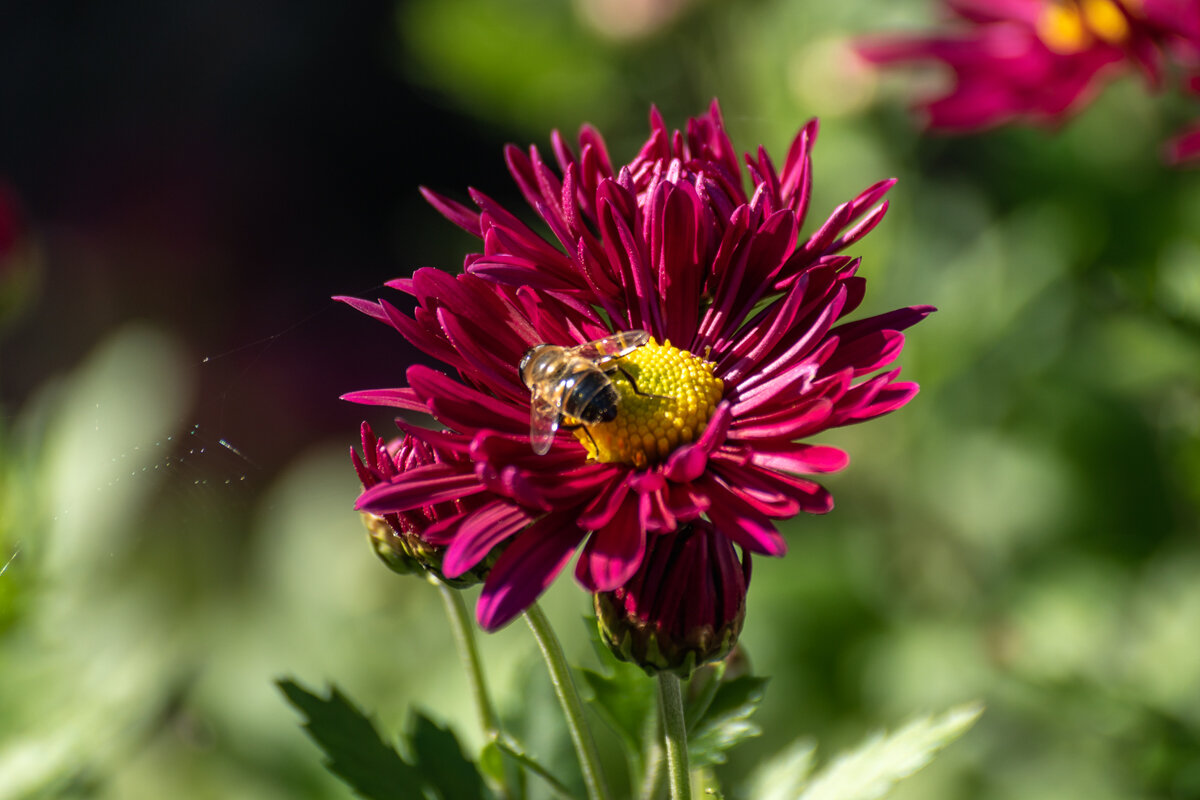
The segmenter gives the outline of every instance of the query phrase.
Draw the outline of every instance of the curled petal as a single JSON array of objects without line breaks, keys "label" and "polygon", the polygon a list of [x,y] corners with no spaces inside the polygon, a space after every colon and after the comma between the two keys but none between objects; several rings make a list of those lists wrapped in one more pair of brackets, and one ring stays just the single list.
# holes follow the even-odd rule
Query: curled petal
[{"label": "curled petal", "polygon": [[782,556],[787,550],[787,544],[767,516],[756,510],[712,478],[702,482],[701,488],[709,496],[711,503],[705,513],[716,529],[747,551],[772,556]]},{"label": "curled petal", "polygon": [[639,521],[637,497],[626,496],[623,502],[604,527],[592,533],[580,556],[576,570],[576,578],[590,592],[610,591],[625,583],[639,567],[646,548],[646,532]]},{"label": "curled petal", "polygon": [[494,548],[529,525],[531,517],[528,511],[509,502],[496,500],[477,509],[459,522],[457,531],[445,554],[443,570],[447,577],[454,578],[458,577],[479,563]]},{"label": "curled petal", "polygon": [[732,420],[730,405],[726,400],[718,405],[702,436],[695,442],[678,448],[669,456],[663,473],[668,479],[678,482],[686,482],[696,480],[703,473],[709,454],[725,438]]},{"label": "curled petal", "polygon": [[513,539],[493,567],[485,583],[476,608],[477,619],[482,628],[491,632],[504,626],[536,600],[568,562],[584,534],[568,513],[554,513],[543,517]]},{"label": "curled petal", "polygon": [[483,491],[485,487],[479,483],[473,474],[463,473],[455,466],[446,464],[431,464],[407,471],[398,482],[380,484],[364,491],[355,504],[356,509],[376,514],[396,513],[449,500],[457,499]]}]

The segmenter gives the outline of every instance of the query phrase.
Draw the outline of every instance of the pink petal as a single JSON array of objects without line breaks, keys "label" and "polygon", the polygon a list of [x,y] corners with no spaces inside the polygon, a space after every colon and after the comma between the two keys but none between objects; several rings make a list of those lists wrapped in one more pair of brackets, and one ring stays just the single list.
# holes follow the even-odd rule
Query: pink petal
[{"label": "pink petal", "polygon": [[848,454],[836,447],[816,445],[798,444],[794,449],[787,451],[766,451],[759,449],[752,451],[751,462],[759,466],[774,470],[798,474],[825,473],[835,472],[845,468],[849,461]]},{"label": "pink petal", "polygon": [[597,495],[579,515],[578,522],[580,526],[586,529],[595,530],[609,525],[614,517],[623,506],[630,487],[626,474],[614,470],[611,480]]},{"label": "pink petal", "polygon": [[392,407],[429,414],[429,408],[417,395],[411,388],[401,387],[401,388],[367,390],[351,392],[341,395],[341,399],[360,404]]},{"label": "pink petal", "polygon": [[584,533],[574,522],[570,513],[556,513],[547,515],[530,526],[513,540],[496,562],[486,580],[476,608],[477,620],[485,630],[494,631],[504,626],[536,600],[569,561]]},{"label": "pink petal", "polygon": [[331,298],[335,301],[345,303],[356,310],[382,322],[388,322],[386,313],[384,312],[379,303],[352,297],[339,295]]},{"label": "pink petal", "polygon": [[354,506],[358,510],[378,514],[401,512],[467,496],[483,491],[485,487],[478,482],[474,474],[461,472],[454,465],[432,464],[407,471],[402,474],[396,482],[377,485],[363,492]]},{"label": "pink petal", "polygon": [[420,187],[421,194],[435,209],[450,221],[470,234],[482,238],[479,213],[457,202],[443,196],[425,187]]},{"label": "pink petal", "polygon": [[773,556],[782,556],[787,550],[786,543],[767,517],[749,506],[714,480],[708,480],[702,488],[709,496],[712,502],[705,514],[717,530],[748,551]]},{"label": "pink petal", "polygon": [[646,533],[639,521],[637,496],[629,496],[625,500],[606,526],[593,532],[582,552],[576,568],[576,578],[590,593],[612,591],[627,582],[640,565],[646,549]]},{"label": "pink petal", "polygon": [[532,519],[528,511],[503,500],[495,500],[476,510],[460,522],[456,535],[445,552],[442,569],[448,578],[457,578],[480,562],[496,546],[529,525]]},{"label": "pink petal", "polygon": [[724,440],[732,420],[732,412],[728,401],[722,401],[718,406],[701,437],[695,442],[678,448],[669,456],[663,471],[664,475],[670,480],[682,483],[696,480],[703,472],[710,452]]}]

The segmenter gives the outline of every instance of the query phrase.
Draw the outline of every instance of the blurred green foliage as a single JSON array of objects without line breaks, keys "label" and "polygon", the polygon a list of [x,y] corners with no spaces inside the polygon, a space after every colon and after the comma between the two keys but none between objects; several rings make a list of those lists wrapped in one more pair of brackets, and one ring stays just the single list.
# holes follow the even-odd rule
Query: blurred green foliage
[{"label": "blurred green foliage", "polygon": [[[644,135],[647,105],[656,103],[675,127],[719,96],[735,146],[746,152],[763,142],[779,164],[791,137],[809,116],[822,116],[810,230],[835,205],[881,177],[900,177],[886,221],[855,248],[870,286],[862,314],[928,302],[941,310],[909,333],[902,366],[923,392],[899,415],[820,437],[851,452],[851,468],[827,480],[839,503],[832,515],[791,522],[787,557],[756,560],[743,644],[757,674],[772,678],[757,737],[717,771],[740,783],[756,762],[807,734],[828,754],[857,742],[865,731],[977,698],[989,709],[971,734],[891,796],[1007,800],[1200,797],[1200,178],[1159,165],[1156,145],[1176,120],[1136,82],[1121,82],[1059,133],[1013,129],[956,139],[920,136],[901,109],[910,83],[859,72],[842,45],[847,36],[933,22],[931,2],[836,2],[681,3],[673,16],[631,32],[603,25],[604,13],[631,15],[622,3],[536,0],[411,0],[396,7],[400,74],[475,124],[548,148],[548,129],[594,122],[606,134],[616,162],[630,157]],[[312,448],[270,483],[209,467],[189,420],[189,359],[169,333],[131,326],[113,332],[83,364],[0,421],[0,797],[348,797],[323,770],[272,681],[289,674],[312,686],[334,679],[394,733],[412,702],[456,726],[471,748],[482,744],[435,593],[421,581],[399,579],[374,561],[350,504],[358,488],[344,452],[356,433]],[[517,624],[482,641],[502,710],[547,697],[526,630]],[[564,579],[543,602],[574,655],[587,660],[584,594]],[[552,762],[564,741],[550,722],[526,738],[536,757]],[[459,237],[430,210],[427,237],[445,236],[442,266],[460,265]],[[617,737],[602,734],[601,749],[619,762]],[[487,193],[511,198],[511,186],[479,185]],[[460,197],[465,186],[433,188]]]}]

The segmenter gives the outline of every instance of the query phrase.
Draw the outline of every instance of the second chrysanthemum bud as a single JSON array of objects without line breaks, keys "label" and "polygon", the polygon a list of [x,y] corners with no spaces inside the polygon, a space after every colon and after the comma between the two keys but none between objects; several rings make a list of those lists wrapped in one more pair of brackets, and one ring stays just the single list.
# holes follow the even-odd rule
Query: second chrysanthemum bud
[{"label": "second chrysanthemum bud", "polygon": [[641,568],[627,584],[611,592],[599,593],[593,596],[601,637],[618,658],[638,665],[649,674],[668,670],[686,676],[699,665],[725,657],[736,643],[745,617],[746,591],[750,578],[750,559],[748,553],[740,560],[734,546],[702,519],[671,533],[651,534]]}]

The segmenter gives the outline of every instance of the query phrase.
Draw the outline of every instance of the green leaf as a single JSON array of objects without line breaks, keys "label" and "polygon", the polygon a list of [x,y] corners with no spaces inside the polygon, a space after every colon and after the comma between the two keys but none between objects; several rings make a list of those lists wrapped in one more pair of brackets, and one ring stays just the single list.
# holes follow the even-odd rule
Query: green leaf
[{"label": "green leaf", "polygon": [[504,756],[496,742],[491,741],[484,746],[479,756],[478,769],[483,776],[497,785],[503,785],[505,779]]},{"label": "green leaf", "polygon": [[750,789],[748,796],[758,800],[795,800],[799,795],[810,775],[814,766],[815,745],[811,740],[798,739],[779,753],[759,765],[749,779]]},{"label": "green leaf", "polygon": [[634,754],[641,754],[641,740],[648,716],[654,711],[656,701],[655,684],[636,666],[632,671],[621,670],[607,676],[587,669],[579,669],[578,673],[590,691],[589,703],[603,720],[617,733],[625,747]]},{"label": "green leaf", "polygon": [[723,660],[700,667],[693,672],[688,682],[685,698],[685,713],[689,732],[693,731],[698,720],[703,718],[724,681],[727,665]]},{"label": "green leaf", "polygon": [[762,729],[748,720],[761,704],[768,679],[749,676],[743,676],[721,684],[708,707],[700,718],[692,724],[688,742],[691,765],[695,768],[725,762],[727,751],[743,740],[760,735]]},{"label": "green leaf", "polygon": [[875,800],[884,796],[897,782],[924,767],[936,753],[963,734],[977,719],[983,711],[982,704],[974,703],[953,708],[936,718],[928,716],[912,721],[895,733],[887,736],[881,733],[874,734],[856,749],[840,756],[826,766],[799,796],[799,800]]},{"label": "green leaf", "polygon": [[402,759],[396,750],[383,741],[371,720],[335,688],[331,686],[329,699],[322,699],[291,680],[281,680],[278,685],[288,699],[307,718],[304,726],[309,735],[325,754],[327,768],[344,781],[359,795],[370,800],[425,800],[420,774]]},{"label": "green leaf", "polygon": [[413,715],[414,721],[409,741],[416,768],[427,786],[433,789],[442,800],[482,800],[484,793],[483,782],[475,765],[464,757],[456,735],[450,730],[439,726],[422,713],[418,712]]},{"label": "green leaf", "polygon": [[647,723],[656,712],[657,704],[656,684],[637,666],[617,659],[600,638],[595,616],[584,619],[589,628],[590,640],[605,671],[601,672],[579,668],[575,670],[590,691],[587,702],[617,734],[625,749],[630,764],[636,774],[642,771],[643,741],[647,729],[654,730]]}]

